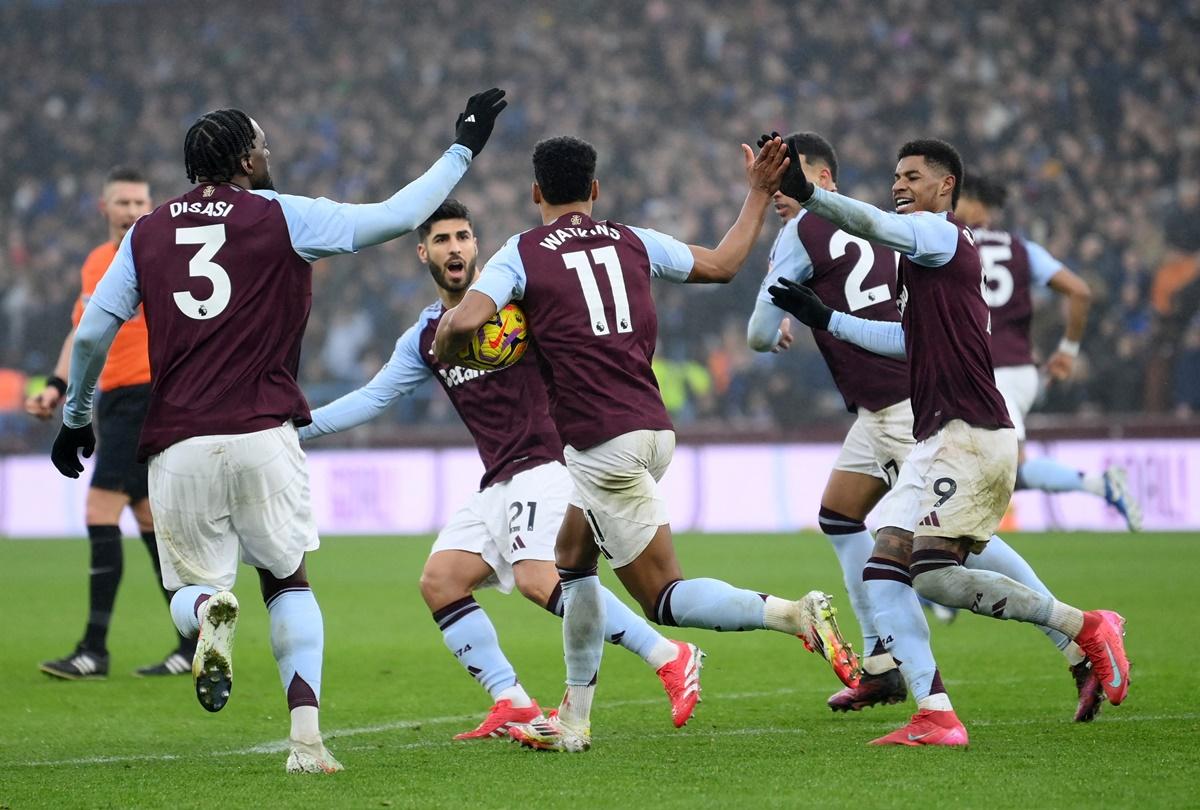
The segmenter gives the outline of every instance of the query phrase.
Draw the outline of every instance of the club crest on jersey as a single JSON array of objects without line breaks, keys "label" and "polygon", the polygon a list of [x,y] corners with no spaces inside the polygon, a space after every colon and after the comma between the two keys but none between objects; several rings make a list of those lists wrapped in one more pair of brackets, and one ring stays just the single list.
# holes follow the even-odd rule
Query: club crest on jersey
[{"label": "club crest on jersey", "polygon": [[576,226],[580,225],[582,222],[582,218],[579,214],[575,214],[570,218],[571,225]]},{"label": "club crest on jersey", "polygon": [[215,192],[215,187],[210,185],[206,186],[202,193],[203,198],[208,198],[212,196]]},{"label": "club crest on jersey", "polygon": [[904,314],[908,300],[908,294],[909,296],[907,285],[904,285],[900,288],[896,303],[902,316]]}]

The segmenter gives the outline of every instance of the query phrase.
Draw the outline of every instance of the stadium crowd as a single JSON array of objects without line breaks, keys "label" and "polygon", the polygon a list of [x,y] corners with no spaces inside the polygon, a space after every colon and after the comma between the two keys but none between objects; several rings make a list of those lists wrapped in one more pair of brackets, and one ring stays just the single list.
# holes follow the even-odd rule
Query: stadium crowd
[{"label": "stadium crowd", "polygon": [[[352,201],[380,200],[423,170],[451,141],[455,115],[466,95],[495,83],[508,89],[512,104],[487,151],[456,193],[475,213],[482,263],[508,235],[537,224],[529,196],[531,146],[546,134],[573,133],[594,141],[600,152],[601,214],[712,245],[741,202],[739,145],[765,129],[822,131],[841,155],[840,191],[880,204],[888,199],[896,145],[908,138],[933,134],[957,143],[971,169],[1001,176],[1011,187],[1007,223],[1043,245],[1091,283],[1095,300],[1076,379],[1050,388],[1044,409],[1075,413],[1200,410],[1200,65],[1200,1],[1014,0],[996,7],[837,0],[819,4],[754,0],[734,12],[727,3],[611,0],[565,4],[494,0],[485,16],[464,0],[433,0],[420,4],[309,1],[256,3],[252,18],[236,3],[0,3],[0,69],[0,368],[0,407],[19,410],[21,375],[43,375],[53,367],[79,287],[79,264],[105,232],[94,203],[104,175],[113,164],[131,163],[147,173],[158,201],[185,191],[181,138],[190,121],[206,109],[238,105],[266,129],[280,191]],[[712,421],[747,429],[793,429],[840,414],[841,402],[808,336],[784,356],[754,355],[745,345],[745,327],[777,223],[771,221],[756,255],[729,289],[657,288],[662,339],[657,366],[665,395],[681,426]],[[395,340],[434,295],[410,240],[318,264],[301,381],[315,406],[369,379],[386,359]],[[455,422],[443,393],[429,386],[387,422],[347,437],[356,442],[399,434],[405,425]],[[2,418],[6,439],[46,444],[53,433],[14,412]],[[1036,344],[1052,348],[1061,333],[1055,300],[1040,299]]]}]

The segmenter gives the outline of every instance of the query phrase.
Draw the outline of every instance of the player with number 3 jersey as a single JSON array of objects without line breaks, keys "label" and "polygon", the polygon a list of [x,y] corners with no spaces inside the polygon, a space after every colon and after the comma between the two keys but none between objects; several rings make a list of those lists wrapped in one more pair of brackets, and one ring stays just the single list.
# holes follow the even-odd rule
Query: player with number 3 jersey
[{"label": "player with number 3 jersey", "polygon": [[311,302],[311,261],[388,241],[413,230],[442,202],[486,143],[503,103],[500,89],[472,96],[456,125],[455,142],[424,175],[379,204],[353,205],[274,192],[266,137],[259,125],[240,110],[217,110],[200,117],[184,137],[185,165],[193,189],[157,208],[134,224],[85,310],[76,333],[63,425],[51,454],[56,467],[69,478],[80,474],[79,452],[92,453],[91,402],[98,375],[117,329],[142,306],[146,320],[152,376],[150,403],[138,452],[149,461],[149,496],[156,521],[165,588],[174,592],[170,609],[181,634],[198,639],[193,668],[197,699],[213,713],[225,706],[233,686],[232,643],[240,608],[232,592],[239,557],[257,569],[270,620],[271,640],[291,716],[288,772],[329,773],[342,767],[323,745],[318,722],[324,623],[307,579],[304,557],[319,544],[310,504],[307,472],[296,431],[311,420],[297,380],[300,349]]},{"label": "player with number 3 jersey", "polygon": [[[684,579],[673,548],[666,505],[658,487],[674,450],[674,432],[650,367],[657,336],[657,317],[651,293],[651,278],[697,283],[730,281],[743,264],[761,228],[767,206],[787,163],[780,140],[767,143],[756,158],[748,146],[742,146],[749,191],[737,221],[716,249],[687,245],[659,232],[593,218],[592,209],[600,188],[595,178],[596,150],[575,137],[554,137],[535,146],[533,198],[544,224],[511,238],[492,259],[459,305],[442,316],[433,347],[439,358],[449,362],[475,331],[509,301],[521,301],[533,335],[533,346],[550,394],[550,411],[565,446],[564,457],[576,489],[555,548],[565,602],[564,631],[567,689],[558,713],[510,730],[513,737],[533,748],[582,752],[590,746],[590,710],[604,642],[605,609],[595,563],[602,554],[647,616],[661,624],[724,630],[772,629],[803,637],[811,648],[827,654],[846,681],[854,681],[856,662],[847,659],[826,597],[817,591],[796,602],[733,587],[717,579]],[[700,650],[687,644],[676,661],[699,691]]]}]

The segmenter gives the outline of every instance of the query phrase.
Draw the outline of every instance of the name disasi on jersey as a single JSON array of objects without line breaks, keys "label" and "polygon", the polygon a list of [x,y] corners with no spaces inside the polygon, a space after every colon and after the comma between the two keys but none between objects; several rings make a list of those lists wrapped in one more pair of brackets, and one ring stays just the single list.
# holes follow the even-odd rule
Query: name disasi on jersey
[{"label": "name disasi on jersey", "polygon": [[170,207],[170,214],[173,218],[186,213],[215,217],[226,217],[234,210],[234,204],[223,201],[207,202],[197,202],[171,202]]}]

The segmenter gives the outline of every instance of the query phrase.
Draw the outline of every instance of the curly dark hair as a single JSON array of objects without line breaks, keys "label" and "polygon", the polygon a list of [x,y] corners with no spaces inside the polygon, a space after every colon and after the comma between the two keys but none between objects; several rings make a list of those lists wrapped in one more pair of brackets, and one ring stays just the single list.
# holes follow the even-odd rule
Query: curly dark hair
[{"label": "curly dark hair", "polygon": [[935,166],[954,176],[955,184],[952,194],[951,207],[957,205],[963,183],[964,165],[961,156],[955,147],[949,143],[939,139],[930,138],[910,141],[901,146],[897,155],[897,160],[912,156],[922,156],[927,163]]},{"label": "curly dark hair", "polygon": [[597,156],[596,148],[586,141],[572,136],[557,136],[542,140],[535,145],[532,156],[534,175],[545,201],[553,206],[588,200],[595,175]]},{"label": "curly dark hair", "polygon": [[219,109],[204,114],[190,127],[185,137],[184,152],[186,172],[189,182],[197,182],[198,178],[216,182],[226,182],[241,173],[240,160],[248,155],[254,143],[254,133],[251,121],[247,114],[237,109]]}]

